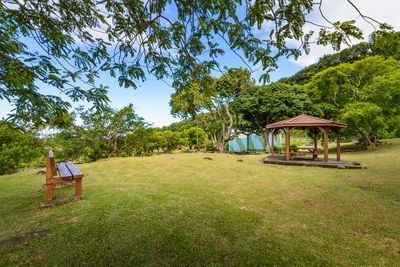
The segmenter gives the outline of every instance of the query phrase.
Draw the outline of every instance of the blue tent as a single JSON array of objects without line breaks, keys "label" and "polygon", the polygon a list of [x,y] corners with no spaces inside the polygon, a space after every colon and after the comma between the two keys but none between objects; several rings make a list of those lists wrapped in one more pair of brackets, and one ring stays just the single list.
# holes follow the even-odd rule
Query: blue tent
[{"label": "blue tent", "polygon": [[[261,151],[265,149],[265,144],[264,139],[263,137],[253,133],[247,137],[236,138],[230,141],[229,142],[229,151],[231,152],[248,151]],[[274,136],[274,146],[280,146],[281,144],[281,134],[279,133]],[[269,137],[269,141],[271,145],[272,138],[270,133]]]}]

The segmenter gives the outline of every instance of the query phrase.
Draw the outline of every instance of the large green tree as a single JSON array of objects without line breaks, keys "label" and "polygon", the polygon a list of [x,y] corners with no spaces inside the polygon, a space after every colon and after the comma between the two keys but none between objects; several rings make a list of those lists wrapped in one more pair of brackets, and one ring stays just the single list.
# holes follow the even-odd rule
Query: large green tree
[{"label": "large green tree", "polygon": [[351,63],[344,63],[334,67],[331,67],[315,75],[306,86],[312,99],[322,110],[327,118],[334,119],[338,119],[344,107],[349,103],[357,101],[364,101],[366,95],[362,93],[367,86],[371,84],[376,77],[400,69],[400,62],[392,58],[386,59],[381,56],[373,56]]},{"label": "large green tree", "polygon": [[383,137],[382,133],[389,133],[396,136],[399,130],[400,113],[398,107],[400,103],[400,62],[391,57],[385,58],[382,56],[373,56],[351,63],[346,63],[333,67],[327,69],[315,75],[306,86],[312,99],[321,110],[326,118],[337,120],[343,119],[344,121],[349,123],[348,133],[356,135],[367,146],[374,145],[379,137]]},{"label": "large green tree", "polygon": [[278,82],[263,86],[253,86],[246,90],[241,91],[232,106],[242,121],[239,125],[242,130],[257,133],[263,135],[265,143],[265,149],[268,153],[270,149],[269,138],[269,131],[266,127],[268,124],[306,113],[311,115],[315,115],[316,111],[313,107],[313,105],[303,86],[297,85],[293,85]]},{"label": "large green tree", "polygon": [[116,156],[130,146],[132,140],[124,137],[138,129],[142,128],[146,125],[143,119],[136,114],[132,104],[129,105],[119,110],[115,110],[110,107],[106,107],[104,111],[90,110],[84,111],[80,110],[80,117],[82,120],[82,124],[73,126],[73,130],[83,139],[87,140],[89,147],[98,151],[99,153],[95,159],[103,157],[100,153],[105,153],[106,156]]},{"label": "large green tree", "polygon": [[381,108],[384,119],[385,125],[385,130],[389,133],[390,137],[400,137],[400,68],[396,69],[398,70],[388,72],[382,75],[375,77],[372,81],[361,93],[365,101],[374,104]]},{"label": "large green tree", "polygon": [[250,72],[246,69],[239,68],[237,69],[230,69],[223,75],[217,79],[207,75],[202,75],[191,81],[184,89],[180,90],[173,94],[170,102],[171,108],[171,113],[175,116],[186,118],[192,116],[201,121],[205,128],[216,150],[221,152],[225,151],[225,143],[234,138],[234,132],[237,128],[238,119],[231,107],[231,103],[237,96],[239,92],[249,87],[252,83]]},{"label": "large green tree", "polygon": [[[224,54],[225,46],[233,50],[244,63],[256,64],[261,63],[265,72],[262,78],[267,79],[269,70],[277,69],[277,61],[280,56],[299,56],[302,51],[309,51],[309,42],[316,42],[323,45],[331,44],[335,49],[339,49],[342,43],[349,43],[350,37],[362,38],[361,30],[354,26],[354,21],[325,21],[323,25],[316,25],[307,15],[314,10],[323,10],[323,3],[310,0],[298,1],[287,1],[203,0],[158,0],[154,1],[140,0],[130,1],[108,0],[0,0],[0,99],[4,99],[14,105],[14,118],[45,124],[50,122],[54,116],[60,116],[67,111],[71,101],[87,100],[99,107],[104,107],[107,101],[107,88],[97,84],[95,79],[105,72],[109,72],[111,76],[116,77],[122,86],[135,87],[138,80],[145,80],[146,72],[151,73],[158,78],[173,77],[174,81],[173,86],[177,89],[186,87],[197,65],[201,64],[208,72],[219,69],[218,56]],[[270,23],[273,25],[262,38],[257,35],[257,31]],[[39,88],[45,83],[56,90],[46,95]],[[302,45],[297,49],[287,43],[289,39],[300,41]],[[376,25],[380,23],[360,13],[362,18]],[[307,24],[316,26],[314,31],[305,31]],[[319,32],[313,37],[315,31]]]},{"label": "large green tree", "polygon": [[343,120],[348,123],[348,131],[352,134],[360,139],[365,145],[370,146],[375,145],[379,139],[387,134],[386,129],[387,123],[386,125],[385,119],[382,112],[382,108],[374,104],[366,102],[355,102],[347,105],[344,110],[343,115]]}]

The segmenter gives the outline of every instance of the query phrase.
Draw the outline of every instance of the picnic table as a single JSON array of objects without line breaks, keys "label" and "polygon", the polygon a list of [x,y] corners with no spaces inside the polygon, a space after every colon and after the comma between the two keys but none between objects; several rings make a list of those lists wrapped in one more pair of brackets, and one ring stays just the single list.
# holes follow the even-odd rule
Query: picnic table
[{"label": "picnic table", "polygon": [[318,150],[316,149],[312,146],[301,146],[299,147],[292,147],[290,153],[290,159],[293,160],[294,156],[297,155],[301,155],[305,156],[307,152],[308,153],[312,154],[313,158],[314,161],[318,160]]}]

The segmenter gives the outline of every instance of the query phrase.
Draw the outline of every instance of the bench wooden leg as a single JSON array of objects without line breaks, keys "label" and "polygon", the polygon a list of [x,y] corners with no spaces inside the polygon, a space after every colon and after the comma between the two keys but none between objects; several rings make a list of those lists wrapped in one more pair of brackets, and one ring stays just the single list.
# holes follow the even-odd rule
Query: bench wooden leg
[{"label": "bench wooden leg", "polygon": [[49,201],[53,200],[53,185],[51,184],[46,184],[45,189],[45,201]]},{"label": "bench wooden leg", "polygon": [[80,196],[82,193],[82,179],[76,179],[75,182],[75,196]]}]

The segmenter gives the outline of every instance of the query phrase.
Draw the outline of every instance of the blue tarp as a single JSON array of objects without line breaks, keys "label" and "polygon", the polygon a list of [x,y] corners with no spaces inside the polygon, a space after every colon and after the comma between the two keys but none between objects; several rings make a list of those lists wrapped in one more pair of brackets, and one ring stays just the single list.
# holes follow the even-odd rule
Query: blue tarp
[{"label": "blue tarp", "polygon": [[[236,138],[230,141],[229,142],[229,152],[249,151],[264,150],[265,148],[265,143],[263,137],[253,133],[248,137],[248,141],[246,137],[242,138]],[[274,136],[274,145],[276,146],[280,146],[281,144],[281,135],[280,133]],[[271,134],[269,135],[269,139],[270,145],[272,140]]]}]

